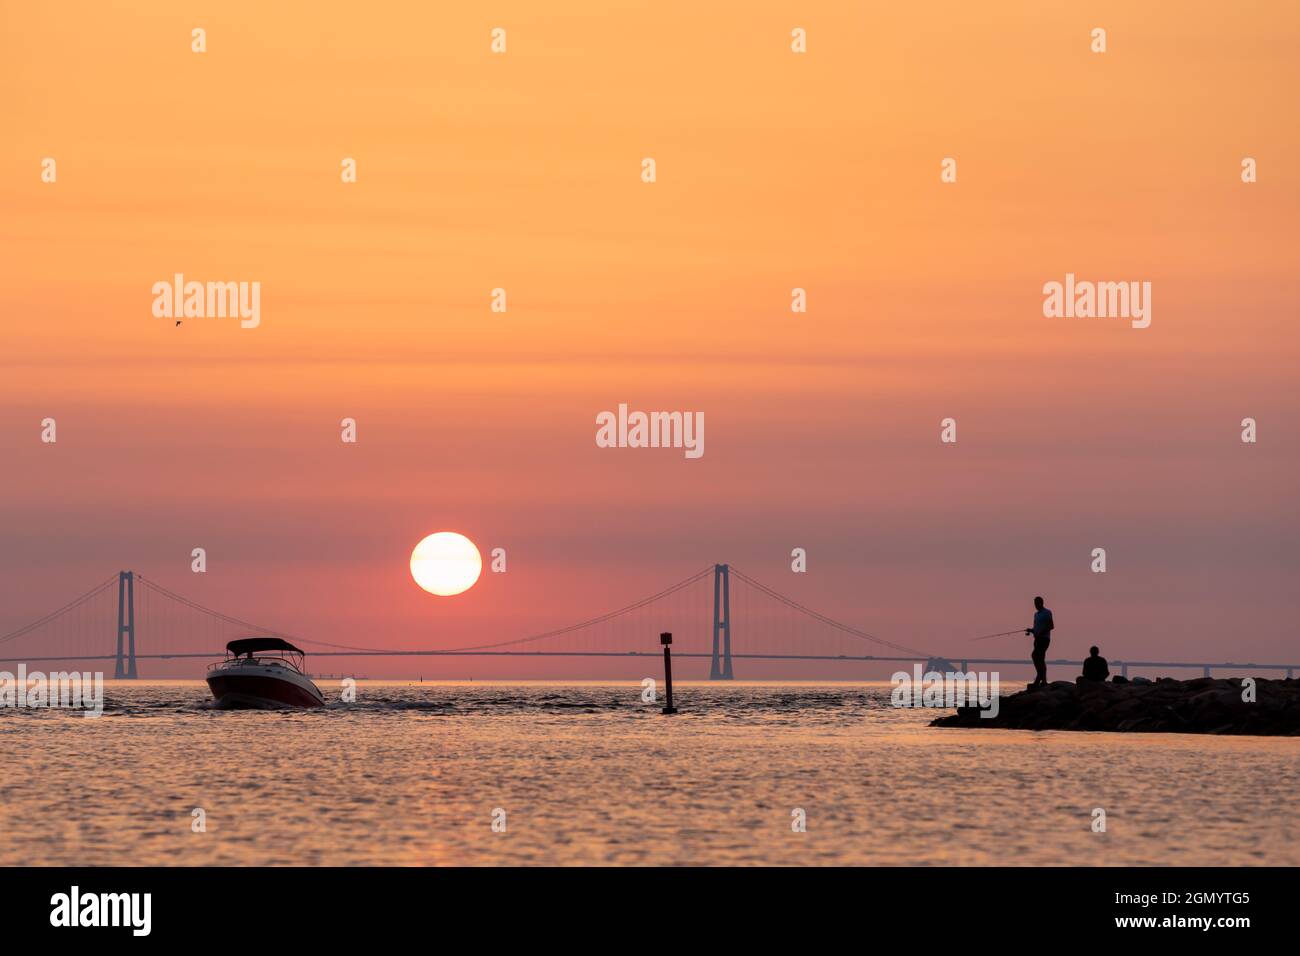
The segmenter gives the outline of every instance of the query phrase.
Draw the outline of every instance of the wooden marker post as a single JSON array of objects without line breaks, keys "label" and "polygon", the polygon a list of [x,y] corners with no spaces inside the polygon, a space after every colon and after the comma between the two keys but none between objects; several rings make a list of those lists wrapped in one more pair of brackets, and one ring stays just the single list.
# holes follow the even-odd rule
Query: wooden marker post
[{"label": "wooden marker post", "polygon": [[664,666],[666,690],[666,703],[662,710],[664,715],[676,714],[677,710],[673,705],[672,675],[671,668],[671,653],[670,648],[672,641],[672,632],[664,632],[659,636],[664,652]]}]

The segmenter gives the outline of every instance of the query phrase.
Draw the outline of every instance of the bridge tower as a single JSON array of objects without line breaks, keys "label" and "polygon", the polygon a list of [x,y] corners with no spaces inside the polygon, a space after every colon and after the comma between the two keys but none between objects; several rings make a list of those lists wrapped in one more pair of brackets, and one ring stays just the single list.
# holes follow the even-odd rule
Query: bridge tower
[{"label": "bridge tower", "polygon": [[[715,564],[712,662],[710,680],[733,680],[731,651],[731,637],[729,593],[729,566],[725,564]],[[722,640],[723,654],[720,660],[719,653],[720,636]]]},{"label": "bridge tower", "polygon": [[[137,672],[135,650],[134,585],[134,576],[132,571],[119,571],[119,589],[115,679],[137,679]],[[125,635],[127,639],[127,657],[123,656],[123,639]]]}]

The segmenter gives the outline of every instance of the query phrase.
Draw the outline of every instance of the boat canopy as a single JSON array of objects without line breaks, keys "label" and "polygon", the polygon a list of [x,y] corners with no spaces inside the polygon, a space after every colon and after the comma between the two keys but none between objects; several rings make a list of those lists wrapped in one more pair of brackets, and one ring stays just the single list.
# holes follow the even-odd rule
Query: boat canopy
[{"label": "boat canopy", "polygon": [[237,657],[246,654],[262,651],[286,651],[298,654],[305,655],[303,651],[285,640],[275,637],[255,637],[232,640],[226,646],[227,652]]}]

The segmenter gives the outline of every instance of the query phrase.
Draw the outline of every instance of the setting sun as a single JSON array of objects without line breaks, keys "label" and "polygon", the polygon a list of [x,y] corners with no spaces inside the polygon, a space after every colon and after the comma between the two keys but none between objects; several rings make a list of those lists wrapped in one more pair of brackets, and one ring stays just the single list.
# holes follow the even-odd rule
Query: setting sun
[{"label": "setting sun", "polygon": [[416,545],[410,560],[411,574],[417,584],[426,591],[441,596],[450,596],[464,592],[474,585],[480,576],[482,565],[480,553],[474,543],[463,535],[453,532],[440,532],[427,536]]}]

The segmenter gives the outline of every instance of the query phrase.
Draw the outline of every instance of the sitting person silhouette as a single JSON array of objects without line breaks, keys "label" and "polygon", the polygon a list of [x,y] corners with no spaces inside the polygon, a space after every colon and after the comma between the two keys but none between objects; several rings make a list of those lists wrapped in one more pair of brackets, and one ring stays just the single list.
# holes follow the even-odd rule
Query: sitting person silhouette
[{"label": "sitting person silhouette", "polygon": [[1107,660],[1099,655],[1099,650],[1098,646],[1091,646],[1090,651],[1090,656],[1084,660],[1081,680],[1104,682],[1109,675],[1109,670]]}]

